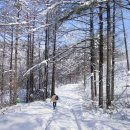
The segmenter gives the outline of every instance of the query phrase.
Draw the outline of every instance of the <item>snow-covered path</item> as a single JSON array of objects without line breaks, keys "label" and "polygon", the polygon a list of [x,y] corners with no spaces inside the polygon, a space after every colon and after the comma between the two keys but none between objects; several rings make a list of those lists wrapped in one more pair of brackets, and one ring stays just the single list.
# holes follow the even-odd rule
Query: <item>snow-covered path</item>
[{"label": "snow-covered path", "polygon": [[[81,125],[79,122],[79,116],[81,111],[80,110],[81,106],[80,105],[80,97],[74,92],[72,92],[72,89],[76,87],[74,85],[62,89],[64,88],[59,88],[57,92],[58,96],[59,94],[59,99],[58,101],[56,110],[53,110],[52,105],[49,99],[45,102],[39,101],[28,104],[19,104],[15,106],[10,107],[6,109],[5,108],[4,114],[1,114],[0,123],[0,130],[23,130],[24,127],[24,130],[82,130]],[[76,109],[77,110],[79,115],[75,114],[77,113]]]},{"label": "snow-covered path", "polygon": [[[57,105],[57,109],[54,111],[54,115],[52,117],[48,122],[48,125],[47,125],[45,130],[53,130],[51,129],[56,130],[82,130],[81,125],[80,121],[79,123],[79,118],[81,114],[81,106],[80,101],[81,97],[76,94],[74,90],[72,93],[72,88],[74,88],[77,86],[70,86],[70,84],[68,89],[66,86],[66,90],[64,87],[64,91],[62,90],[58,91],[57,94],[58,94],[60,98]],[[88,129],[83,129],[86,130]]]},{"label": "snow-covered path", "polygon": [[54,112],[53,116],[49,119],[47,124],[45,130],[53,130],[51,129],[56,130],[81,130],[79,123],[78,123],[76,118],[74,114],[73,115],[73,111],[66,108],[63,108],[61,107],[56,110]]},{"label": "snow-covered path", "polygon": [[130,128],[130,117],[126,120],[117,120],[111,119],[109,115],[107,114],[102,114],[98,111],[88,110],[83,110],[82,105],[83,101],[81,95],[83,96],[82,93],[81,88],[78,87],[78,84],[69,84],[71,85],[66,85],[56,89],[56,94],[60,95],[59,96],[59,100],[58,101],[56,110],[53,110],[52,103],[51,105],[50,100],[49,98],[46,102],[40,101],[33,102],[29,104],[20,104],[0,110],[0,130],[102,130],[129,130]]}]

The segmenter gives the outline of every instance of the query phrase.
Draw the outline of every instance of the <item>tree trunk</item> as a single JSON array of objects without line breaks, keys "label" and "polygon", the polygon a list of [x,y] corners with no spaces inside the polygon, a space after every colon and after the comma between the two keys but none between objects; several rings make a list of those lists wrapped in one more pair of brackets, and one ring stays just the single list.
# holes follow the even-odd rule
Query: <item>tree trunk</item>
[{"label": "tree trunk", "polygon": [[108,1],[107,4],[107,70],[106,85],[106,104],[108,109],[110,105],[111,107],[111,88],[110,84],[111,78],[110,79],[111,75],[111,22],[109,21],[111,21],[110,17],[111,19],[110,14],[110,1]]},{"label": "tree trunk", "polygon": [[[38,89],[41,89],[41,85],[42,79],[41,81],[42,73],[40,68],[39,71],[39,82]],[[38,53],[39,59],[39,64],[41,61],[41,50],[40,52],[41,47],[40,40],[39,42],[39,55]],[[38,37],[38,39],[39,39],[39,38]]]},{"label": "tree trunk", "polygon": [[95,97],[95,93],[94,80],[94,36],[93,23],[93,8],[91,8],[90,11],[90,31],[91,45],[91,75],[92,73],[91,80],[91,98],[93,101]]},{"label": "tree trunk", "polygon": [[2,66],[1,64],[2,69],[1,82],[1,96],[0,94],[1,98],[1,104],[3,105],[4,100],[3,102],[3,97],[4,91],[3,93],[4,89],[4,69],[5,55],[5,46],[6,42],[5,44],[6,40],[5,42],[6,37],[5,32],[4,30],[4,41],[3,48],[2,61]]},{"label": "tree trunk", "polygon": [[103,108],[103,15],[102,11],[103,11],[102,7],[102,3],[100,3],[99,12],[100,27],[100,34],[99,49],[99,107],[102,108]]},{"label": "tree trunk", "polygon": [[[28,40],[27,45],[27,53],[26,66],[27,71],[30,67],[30,33],[28,33],[27,42]],[[27,78],[27,89],[26,98],[26,102],[29,102],[30,88],[30,75],[28,75]],[[27,23],[29,21],[29,17],[27,12]],[[29,30],[29,26],[31,25],[28,24],[27,30]]]},{"label": "tree trunk", "polygon": [[[32,35],[30,32],[30,57],[29,55],[30,59],[30,68],[33,67],[34,62],[33,64],[34,60],[34,42],[35,38],[35,34],[33,31]],[[33,94],[34,84],[34,73],[32,69],[30,72],[30,94]],[[35,28],[35,10],[34,13],[33,24],[33,28]]]},{"label": "tree trunk", "polygon": [[112,73],[111,86],[111,99],[113,102],[114,98],[114,80],[115,72],[114,74],[115,70],[115,0],[113,0],[113,4],[114,2],[113,7],[113,33],[112,46]]},{"label": "tree trunk", "polygon": [[[55,92],[55,75],[56,67],[55,58],[53,58],[53,62],[52,75],[52,84],[51,93],[51,97]],[[53,50],[53,57],[55,57],[56,53],[56,25],[55,23],[54,27],[55,25],[53,33],[54,37]]]},{"label": "tree trunk", "polygon": [[[14,92],[13,99],[13,103],[16,104],[17,96],[18,80],[17,77],[17,68],[18,54],[18,42],[19,38],[18,37],[19,29],[19,25],[16,25],[16,36],[15,49],[15,60],[14,71],[15,69],[14,78]],[[19,22],[19,13],[18,11],[17,18],[17,22]]]},{"label": "tree trunk", "polygon": [[[30,46],[29,48],[30,38],[30,34],[28,34],[28,38],[27,49],[27,64],[26,62],[27,71],[30,67],[30,63],[29,58],[30,60],[29,55],[29,50]],[[29,83],[30,77],[29,79],[30,75],[28,75],[27,78],[27,89],[26,98],[26,102],[29,102],[29,92],[30,94],[29,90],[30,86],[30,81]]]},{"label": "tree trunk", "polygon": [[86,60],[87,56],[86,49],[86,41],[85,43],[84,56],[84,92],[86,88],[86,65],[87,61]]},{"label": "tree trunk", "polygon": [[[44,69],[44,98],[45,100],[48,96],[48,91],[47,93],[48,85],[48,64],[47,64]],[[45,60],[48,60],[48,56],[49,50],[48,51],[49,47],[49,27],[47,27],[45,31]],[[47,13],[46,20],[46,24],[48,24],[48,15]]]},{"label": "tree trunk", "polygon": [[10,105],[12,104],[12,100],[13,100],[12,96],[13,82],[13,78],[12,80],[13,76],[13,72],[14,74],[13,69],[13,40],[14,36],[13,35],[14,31],[12,30],[14,30],[12,25],[11,29],[12,27],[11,40],[11,47],[10,60],[10,68],[11,72],[10,73]]}]

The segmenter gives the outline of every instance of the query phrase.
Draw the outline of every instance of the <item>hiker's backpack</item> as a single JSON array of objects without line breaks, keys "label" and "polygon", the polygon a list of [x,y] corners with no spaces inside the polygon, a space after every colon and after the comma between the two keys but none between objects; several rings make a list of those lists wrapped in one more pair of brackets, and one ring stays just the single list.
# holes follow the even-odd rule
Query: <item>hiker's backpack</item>
[{"label": "hiker's backpack", "polygon": [[55,99],[58,100],[58,96],[56,95]]}]

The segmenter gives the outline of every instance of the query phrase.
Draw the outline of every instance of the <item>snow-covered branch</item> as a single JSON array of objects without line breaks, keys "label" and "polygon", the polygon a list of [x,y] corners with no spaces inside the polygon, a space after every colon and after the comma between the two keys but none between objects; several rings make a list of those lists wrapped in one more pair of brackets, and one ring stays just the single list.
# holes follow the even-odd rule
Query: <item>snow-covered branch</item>
[{"label": "snow-covered branch", "polygon": [[39,67],[44,64],[47,65],[47,63],[50,59],[46,60],[44,60],[38,64],[35,65],[28,70],[26,72],[23,76],[24,77],[30,73],[30,71],[31,71],[36,68]]},{"label": "snow-covered branch", "polygon": [[0,23],[0,26],[6,26],[17,25],[21,25],[29,23],[25,21],[22,22],[20,22],[8,23],[4,24],[6,23]]},{"label": "snow-covered branch", "polygon": [[45,28],[51,25],[49,24],[44,24],[46,25],[41,25],[41,26],[30,30],[29,32],[34,32],[42,28]]},{"label": "snow-covered branch", "polygon": [[84,42],[85,40],[82,41],[76,44],[71,46],[64,51],[49,59],[45,60],[44,60],[41,62],[35,65],[28,70],[27,71],[23,76],[24,78],[27,74],[31,73],[29,72],[36,68],[39,67],[44,64],[47,65],[47,62],[51,61],[55,58],[59,57],[60,56],[74,47],[75,47],[80,44]]},{"label": "snow-covered branch", "polygon": [[9,70],[7,71],[2,72],[1,70],[2,73],[14,72],[16,71],[14,70]]}]

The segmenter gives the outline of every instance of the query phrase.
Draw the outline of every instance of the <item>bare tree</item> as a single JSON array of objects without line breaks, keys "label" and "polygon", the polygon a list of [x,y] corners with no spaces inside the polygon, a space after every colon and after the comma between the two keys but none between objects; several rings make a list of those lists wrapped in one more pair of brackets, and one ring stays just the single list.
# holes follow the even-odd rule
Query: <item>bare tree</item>
[{"label": "bare tree", "polygon": [[12,95],[13,83],[13,72],[14,74],[13,69],[13,49],[14,39],[13,41],[14,37],[14,28],[12,24],[11,29],[11,45],[10,58],[10,71],[11,69],[10,76],[10,104],[12,104],[12,99],[13,99]]},{"label": "bare tree", "polygon": [[106,84],[106,104],[108,109],[111,105],[111,81],[110,83],[111,79],[110,76],[111,78],[111,23],[110,8],[110,0],[108,0],[107,5],[107,69]]},{"label": "bare tree", "polygon": [[100,3],[99,12],[100,27],[100,34],[99,49],[99,107],[103,108],[103,12],[102,3]]},{"label": "bare tree", "polygon": [[115,73],[115,15],[116,11],[115,4],[116,6],[115,0],[113,0],[113,26],[112,39],[112,73],[111,77],[112,75],[111,79],[112,77],[111,82],[111,99],[113,102],[114,98],[114,87]]},{"label": "bare tree", "polygon": [[95,68],[94,59],[94,53],[95,49],[94,44],[94,30],[93,21],[94,23],[93,18],[93,9],[91,6],[90,11],[90,34],[91,42],[90,40],[91,46],[91,64],[90,62],[91,66],[91,75],[92,73],[91,80],[91,99],[94,100],[95,96],[95,86],[94,81],[95,83],[94,79],[95,73],[94,75],[95,71],[94,73]]},{"label": "bare tree", "polygon": [[[45,100],[48,96],[48,91],[47,93],[48,87],[48,63],[44,68],[44,98]],[[45,32],[45,60],[48,60],[49,50],[49,27],[46,27]],[[48,24],[49,20],[49,15],[47,12],[46,19],[46,24]]]},{"label": "bare tree", "polygon": [[5,49],[6,45],[5,47],[6,41],[5,42],[6,37],[5,28],[4,29],[4,33],[3,40],[4,38],[3,47],[2,61],[1,68],[2,68],[1,75],[1,96],[0,94],[1,98],[1,103],[3,106],[3,101],[4,87],[4,70],[5,56]]}]

